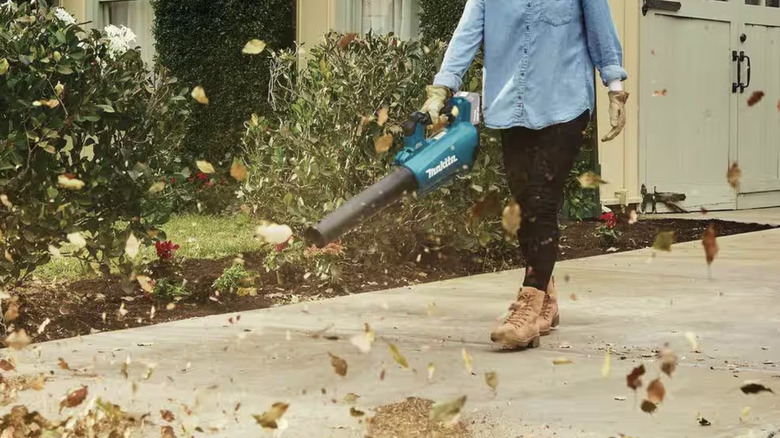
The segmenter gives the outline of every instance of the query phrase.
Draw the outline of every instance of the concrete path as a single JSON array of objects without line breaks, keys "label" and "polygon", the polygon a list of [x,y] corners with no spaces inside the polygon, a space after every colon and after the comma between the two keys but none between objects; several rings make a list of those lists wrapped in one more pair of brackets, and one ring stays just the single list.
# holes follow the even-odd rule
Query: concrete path
[{"label": "concrete path", "polygon": [[[101,396],[133,412],[152,412],[151,419],[161,424],[159,409],[173,410],[179,423],[206,430],[193,436],[248,437],[272,436],[255,424],[250,414],[264,412],[274,401],[290,402],[285,437],[363,437],[364,428],[341,400],[349,392],[360,395],[356,406],[364,410],[414,395],[444,401],[468,394],[465,417],[477,437],[676,437],[744,437],[767,438],[780,429],[780,399],[774,394],[745,395],[739,390],[744,381],[757,379],[780,392],[780,229],[719,239],[720,251],[709,274],[700,242],[674,245],[671,253],[656,253],[650,249],[563,262],[556,269],[562,304],[562,327],[543,340],[541,348],[520,352],[500,352],[487,340],[492,324],[508,305],[522,274],[512,271],[284,307],[243,313],[238,323],[228,323],[229,314],[37,345],[18,355],[20,373],[52,372],[43,392],[22,391],[19,401],[54,417],[62,395],[82,384],[89,385],[90,396]],[[646,390],[635,393],[626,387],[626,374],[640,363],[648,369],[645,384],[661,374],[653,351],[667,343],[679,354],[679,364],[672,378],[662,377],[668,395],[653,416],[638,409]],[[367,322],[378,334],[371,353],[363,354],[347,340],[360,332]],[[338,377],[331,368],[329,352],[348,360],[347,377]],[[388,351],[388,342],[395,343],[410,363],[411,370],[398,367]],[[484,372],[498,372],[498,391],[494,395],[484,382]],[[337,342],[309,335],[330,325],[327,333],[341,337]],[[602,376],[606,347],[612,347],[610,374]],[[466,371],[462,357],[464,347],[473,359],[473,375]],[[695,333],[700,353],[693,353],[684,333]],[[83,372],[63,371],[56,366],[59,357]],[[159,437],[158,424],[138,436]],[[553,365],[555,358],[569,358],[571,365]],[[428,381],[428,363],[436,365],[432,381]],[[698,414],[710,421],[711,427],[699,426]],[[120,369],[129,358],[126,380]],[[148,363],[157,364],[147,381]],[[182,403],[194,412],[186,416]]]},{"label": "concrete path", "polygon": [[754,223],[780,226],[780,207],[757,209],[744,210],[710,211],[705,214],[698,212],[675,214],[666,213],[662,214],[649,214],[641,215],[641,219],[695,219],[699,220],[716,219],[746,223]]}]

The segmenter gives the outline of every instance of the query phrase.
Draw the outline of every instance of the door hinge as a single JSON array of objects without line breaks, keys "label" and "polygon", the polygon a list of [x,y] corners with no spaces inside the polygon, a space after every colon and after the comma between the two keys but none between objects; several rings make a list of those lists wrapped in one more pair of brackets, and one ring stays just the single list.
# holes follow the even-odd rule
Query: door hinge
[{"label": "door hinge", "polygon": [[650,9],[665,10],[663,11],[678,12],[681,8],[681,2],[665,0],[643,0],[642,13],[644,17]]}]

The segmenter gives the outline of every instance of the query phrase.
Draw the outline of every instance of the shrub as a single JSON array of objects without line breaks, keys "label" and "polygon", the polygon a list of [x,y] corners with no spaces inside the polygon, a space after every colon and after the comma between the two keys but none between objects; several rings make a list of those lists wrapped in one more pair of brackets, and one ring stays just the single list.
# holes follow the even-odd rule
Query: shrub
[{"label": "shrub", "polygon": [[191,295],[191,291],[186,288],[186,280],[163,278],[160,279],[155,281],[153,291],[154,296],[160,299],[166,299],[179,301]]},{"label": "shrub", "polygon": [[240,296],[250,295],[255,296],[257,292],[254,286],[254,276],[245,269],[243,260],[237,259],[232,265],[224,270],[220,277],[215,280],[212,286],[218,293],[235,293]]},{"label": "shrub", "polygon": [[194,111],[185,142],[189,158],[207,158],[217,165],[230,163],[230,156],[240,148],[243,122],[254,112],[263,113],[267,111],[268,57],[266,53],[250,56],[242,54],[242,47],[252,39],[264,40],[270,48],[290,47],[293,42],[293,0],[244,1],[240,0],[154,0],[155,23],[154,30],[159,63],[171,69],[173,73],[189,86],[203,86],[210,100],[209,105],[200,105]]},{"label": "shrub", "polygon": [[132,232],[139,240],[149,241],[155,227],[166,221],[171,209],[159,192],[162,176],[172,156],[177,154],[190,104],[184,97],[185,89],[163,71],[151,75],[145,68],[137,50],[121,50],[123,42],[109,39],[99,31],[85,32],[62,10],[49,8],[43,0],[34,3],[6,3],[0,7],[0,142],[3,152],[0,158],[0,233],[0,250],[5,255],[0,261],[0,280],[23,277],[58,253],[61,242],[70,241],[73,256],[99,262],[104,273],[108,272],[109,263],[114,262],[129,270],[124,244]]},{"label": "shrub", "polygon": [[459,21],[466,4],[467,0],[420,0],[420,31],[425,41],[430,41],[441,40],[446,41],[450,39]]}]

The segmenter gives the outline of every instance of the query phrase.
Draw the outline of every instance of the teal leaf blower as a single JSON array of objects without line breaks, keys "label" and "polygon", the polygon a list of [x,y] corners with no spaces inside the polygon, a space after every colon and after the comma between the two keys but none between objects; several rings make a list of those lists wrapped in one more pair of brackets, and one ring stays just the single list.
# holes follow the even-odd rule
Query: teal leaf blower
[{"label": "teal leaf blower", "polygon": [[390,174],[350,199],[315,225],[308,228],[304,235],[306,241],[321,248],[409,193],[416,192],[419,197],[425,196],[455,175],[469,171],[474,162],[479,144],[480,96],[475,93],[460,92],[451,99],[441,113],[448,118],[447,127],[431,138],[425,138],[425,127],[433,122],[428,114],[416,112],[403,124],[404,148],[396,155],[393,169]]}]

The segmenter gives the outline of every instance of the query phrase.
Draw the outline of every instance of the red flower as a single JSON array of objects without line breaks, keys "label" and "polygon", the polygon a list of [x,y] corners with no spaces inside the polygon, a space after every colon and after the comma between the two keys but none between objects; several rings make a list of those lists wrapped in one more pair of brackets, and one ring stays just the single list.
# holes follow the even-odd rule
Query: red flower
[{"label": "red flower", "polygon": [[289,246],[289,243],[292,237],[287,239],[286,241],[279,244],[275,245],[275,251],[279,253]]},{"label": "red flower", "polygon": [[170,183],[173,184],[174,184],[176,180],[174,180],[176,179],[172,177],[170,180]]},{"label": "red flower", "polygon": [[614,228],[617,224],[617,219],[613,212],[608,212],[608,213],[601,214],[600,219],[606,222],[606,226],[609,228]]},{"label": "red flower", "polygon": [[205,188],[206,187],[210,187],[209,188],[214,186],[214,183],[211,181],[204,183]]},{"label": "red flower", "polygon": [[196,174],[196,176],[197,178],[202,181],[207,181],[209,178],[210,177],[206,174],[202,172],[200,172]]},{"label": "red flower", "polygon": [[179,249],[179,245],[175,245],[170,241],[157,241],[155,244],[157,255],[160,259],[167,260],[172,259],[174,255],[174,251]]},{"label": "red flower", "polygon": [[194,177],[189,177],[187,180],[187,181],[192,182],[194,181]]}]

